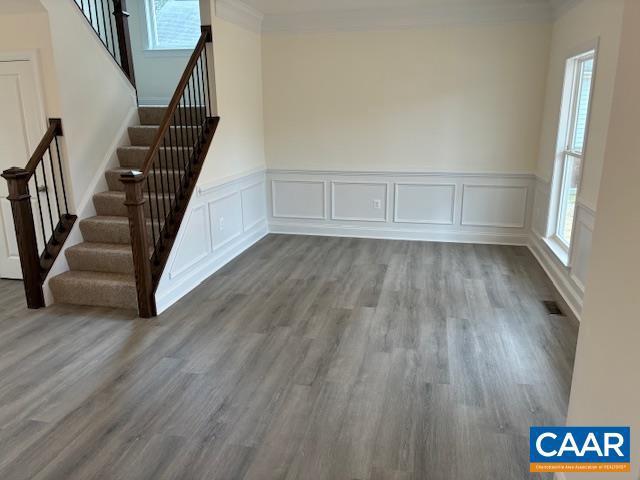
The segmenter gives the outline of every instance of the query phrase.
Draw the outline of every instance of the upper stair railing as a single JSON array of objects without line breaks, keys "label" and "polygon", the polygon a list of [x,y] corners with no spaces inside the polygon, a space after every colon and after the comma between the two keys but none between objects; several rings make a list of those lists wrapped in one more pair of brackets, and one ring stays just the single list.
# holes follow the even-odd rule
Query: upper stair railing
[{"label": "upper stair railing", "polygon": [[135,77],[128,22],[129,14],[127,10],[126,0],[73,0],[79,8],[105,47],[123,71],[135,88]]},{"label": "upper stair railing", "polygon": [[[25,168],[14,167],[3,172],[2,176],[7,180],[9,194],[8,199],[11,203],[20,260],[28,307],[35,309],[46,306],[42,287],[47,276],[62,248],[77,218],[69,212],[61,148],[58,139],[63,135],[61,119],[50,119],[50,125]],[[32,204],[37,207],[35,219]]]},{"label": "upper stair railing", "polygon": [[141,170],[128,172],[121,177],[125,190],[131,236],[133,258],[140,316],[146,318],[156,315],[155,293],[200,173],[220,118],[213,116],[209,76],[207,45],[212,42],[212,26],[202,26],[202,33],[175,91]]}]

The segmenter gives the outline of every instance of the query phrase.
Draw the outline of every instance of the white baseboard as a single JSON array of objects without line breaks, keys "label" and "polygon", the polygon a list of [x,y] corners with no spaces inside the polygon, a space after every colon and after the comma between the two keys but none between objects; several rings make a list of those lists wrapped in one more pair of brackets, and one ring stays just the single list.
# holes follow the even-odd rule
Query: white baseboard
[{"label": "white baseboard", "polygon": [[175,243],[156,293],[156,304],[158,313],[162,313],[225,265],[268,234],[268,228],[265,207],[265,176],[264,169],[205,185],[199,186],[189,205]]},{"label": "white baseboard", "polygon": [[300,235],[345,237],[396,240],[423,241],[450,243],[466,243],[527,246],[528,238],[527,233],[517,234],[481,232],[449,231],[441,231],[417,230],[398,228],[371,227],[349,224],[320,224],[270,221],[269,226],[270,233]]}]

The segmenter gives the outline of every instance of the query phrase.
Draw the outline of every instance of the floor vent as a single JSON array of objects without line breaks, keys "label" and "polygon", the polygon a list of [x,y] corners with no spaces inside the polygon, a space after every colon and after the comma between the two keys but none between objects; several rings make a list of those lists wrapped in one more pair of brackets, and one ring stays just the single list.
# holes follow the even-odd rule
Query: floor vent
[{"label": "floor vent", "polygon": [[543,303],[549,315],[563,315],[562,311],[558,305],[557,302],[553,301],[543,301]]}]

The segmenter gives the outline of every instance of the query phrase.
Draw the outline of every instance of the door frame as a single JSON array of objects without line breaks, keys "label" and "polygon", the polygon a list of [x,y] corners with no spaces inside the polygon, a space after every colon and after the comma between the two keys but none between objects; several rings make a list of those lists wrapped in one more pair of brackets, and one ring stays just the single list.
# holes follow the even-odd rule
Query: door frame
[{"label": "door frame", "polygon": [[[40,56],[38,50],[32,50],[0,52],[0,63],[28,62],[34,84],[35,91],[34,91],[36,107],[36,117],[35,119],[38,131],[29,131],[25,132],[29,146],[32,152],[37,146],[48,127],[47,106],[44,93],[42,71],[40,61]],[[15,163],[9,166],[23,167],[27,164],[20,165]],[[1,182],[6,180],[0,179]]]}]

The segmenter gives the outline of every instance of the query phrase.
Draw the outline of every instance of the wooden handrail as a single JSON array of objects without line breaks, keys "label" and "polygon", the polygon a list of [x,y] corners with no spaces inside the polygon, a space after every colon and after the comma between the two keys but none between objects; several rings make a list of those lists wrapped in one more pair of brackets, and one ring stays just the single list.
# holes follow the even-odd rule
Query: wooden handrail
[{"label": "wooden handrail", "polygon": [[166,111],[157,134],[147,155],[141,171],[143,177],[147,177],[168,130],[171,125],[173,118],[180,104],[183,93],[189,82],[194,69],[207,43],[211,41],[212,35],[211,26],[201,26],[201,35],[182,75]]},{"label": "wooden handrail", "polygon": [[26,180],[28,181],[34,173],[38,165],[49,148],[52,142],[56,136],[61,136],[63,135],[61,118],[51,118],[49,121],[49,126],[42,139],[38,145],[24,169],[29,172],[29,176]]}]

